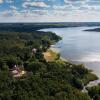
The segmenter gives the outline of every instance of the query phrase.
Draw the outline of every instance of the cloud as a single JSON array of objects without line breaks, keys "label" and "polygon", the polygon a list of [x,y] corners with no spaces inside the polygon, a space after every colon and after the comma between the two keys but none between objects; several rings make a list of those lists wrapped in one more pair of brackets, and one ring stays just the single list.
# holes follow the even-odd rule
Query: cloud
[{"label": "cloud", "polygon": [[6,0],[7,3],[11,3],[15,1],[14,0]]},{"label": "cloud", "polygon": [[22,6],[25,8],[34,7],[44,7],[42,8],[46,7],[46,8],[50,6],[43,2],[24,2]]},{"label": "cloud", "polygon": [[26,10],[19,11],[16,9],[9,9],[11,10],[6,10],[2,12],[0,12],[0,17],[19,17],[23,18],[26,17],[30,18],[31,17],[38,17],[42,16],[47,15],[49,14],[48,10],[30,10],[32,11]]},{"label": "cloud", "polygon": [[48,10],[34,10],[30,11],[26,10],[22,10],[24,11],[21,11],[21,15],[25,17],[36,17],[34,16],[38,17],[46,15],[48,15]]},{"label": "cloud", "polygon": [[11,9],[15,9],[16,10],[18,8],[14,6],[10,6]]},{"label": "cloud", "polygon": [[9,17],[11,13],[9,10],[4,10],[6,11],[0,12],[0,17]]},{"label": "cloud", "polygon": [[0,0],[1,4],[3,3],[4,4],[0,6],[1,7],[0,12],[0,21],[6,21],[1,19],[5,19],[11,21],[13,20],[18,21],[50,21],[88,21],[89,20],[93,21],[100,20],[100,0]]},{"label": "cloud", "polygon": [[10,9],[12,10],[5,10],[2,12],[0,12],[0,17],[12,17],[12,16],[16,17],[21,16],[21,13],[19,12],[15,9]]},{"label": "cloud", "polygon": [[76,2],[86,2],[90,0],[64,0],[65,3],[71,2],[75,3]]},{"label": "cloud", "polygon": [[8,22],[34,22],[32,21],[37,22],[65,22],[70,21],[68,22],[72,21],[76,22],[81,21],[100,21],[100,12],[92,11],[93,12],[87,11],[88,12],[82,11],[70,11],[72,12],[68,11],[60,11],[54,10],[52,14],[49,13],[49,15],[47,10],[47,13],[44,9],[44,15],[39,14],[40,12],[43,13],[43,10],[34,10],[32,11],[24,10],[21,12],[19,12],[15,10],[11,11],[11,10],[9,11],[5,11],[5,15],[13,12],[13,16],[0,16],[0,21],[3,22],[1,21],[5,22],[3,21]]},{"label": "cloud", "polygon": [[62,10],[66,12],[68,11],[75,10],[79,9],[80,7],[79,6],[77,7],[73,6],[75,5],[69,4],[67,5],[60,6],[54,5],[53,8],[54,10],[58,10],[58,11]]},{"label": "cloud", "polygon": [[91,0],[64,0],[65,4],[71,4],[81,6],[86,4]]},{"label": "cloud", "polygon": [[49,14],[48,10],[32,10],[32,12],[33,16],[34,14],[41,15],[48,15]]},{"label": "cloud", "polygon": [[11,11],[12,16],[18,17],[16,16],[21,16],[21,13],[14,9],[12,10]]},{"label": "cloud", "polygon": [[0,4],[4,3],[3,2],[3,0],[0,0]]},{"label": "cloud", "polygon": [[54,5],[53,8],[53,9],[60,10],[66,9],[67,5],[61,6]]}]

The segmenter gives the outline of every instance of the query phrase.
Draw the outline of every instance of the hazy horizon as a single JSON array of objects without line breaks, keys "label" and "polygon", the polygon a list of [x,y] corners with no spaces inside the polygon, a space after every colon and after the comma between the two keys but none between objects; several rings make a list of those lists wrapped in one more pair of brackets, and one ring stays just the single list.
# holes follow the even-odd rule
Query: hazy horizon
[{"label": "hazy horizon", "polygon": [[43,21],[37,22],[39,21],[35,22],[27,21],[20,22],[22,21],[18,22],[20,21],[16,22],[18,21],[11,22],[9,21],[7,22],[0,22],[1,23],[100,23],[100,21],[71,21],[73,22],[69,21],[60,21],[62,22],[58,21],[46,21],[48,22]]}]

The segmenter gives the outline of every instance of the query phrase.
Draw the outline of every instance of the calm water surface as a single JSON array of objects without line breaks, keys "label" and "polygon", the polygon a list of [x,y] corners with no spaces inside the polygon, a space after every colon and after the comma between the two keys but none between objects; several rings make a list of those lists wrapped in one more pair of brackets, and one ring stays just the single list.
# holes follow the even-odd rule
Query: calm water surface
[{"label": "calm water surface", "polygon": [[78,64],[82,63],[86,65],[87,68],[93,70],[93,71],[100,79],[100,32],[87,32],[82,30],[93,28],[95,27],[74,27],[72,28],[54,28],[46,29],[42,29],[42,31],[49,31],[54,32],[58,35],[62,37],[62,40],[57,43],[53,46],[51,47],[54,49],[58,50],[60,52],[61,56],[62,57],[68,60],[73,62],[74,63],[78,63]]}]

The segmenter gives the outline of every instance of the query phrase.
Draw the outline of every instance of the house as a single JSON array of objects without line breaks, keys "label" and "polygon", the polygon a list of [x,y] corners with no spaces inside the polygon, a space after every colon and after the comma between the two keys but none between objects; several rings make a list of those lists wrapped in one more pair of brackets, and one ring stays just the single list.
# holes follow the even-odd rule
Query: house
[{"label": "house", "polygon": [[23,68],[16,65],[15,65],[10,71],[13,77],[21,77],[26,74],[26,72]]},{"label": "house", "polygon": [[37,51],[36,47],[35,49],[34,47],[32,50],[32,53],[36,53]]}]

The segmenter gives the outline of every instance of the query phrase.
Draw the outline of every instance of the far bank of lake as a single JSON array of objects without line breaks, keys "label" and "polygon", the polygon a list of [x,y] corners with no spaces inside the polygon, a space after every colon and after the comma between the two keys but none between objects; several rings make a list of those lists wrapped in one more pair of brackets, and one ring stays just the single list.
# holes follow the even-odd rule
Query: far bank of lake
[{"label": "far bank of lake", "polygon": [[67,59],[67,60],[72,62],[73,63],[77,64],[81,64],[81,63],[85,65],[88,69],[93,70],[93,74],[94,72],[99,78],[99,80],[95,81],[90,83],[90,85],[92,85],[96,84],[100,82],[100,43],[99,45],[100,41],[100,32],[96,32],[84,31],[83,30],[95,28],[96,27],[71,27],[69,28],[56,28],[42,29],[42,31],[47,31],[45,32],[49,31],[53,32],[62,37],[62,40],[57,43],[51,47],[52,49],[57,50],[60,54],[62,58]]}]

